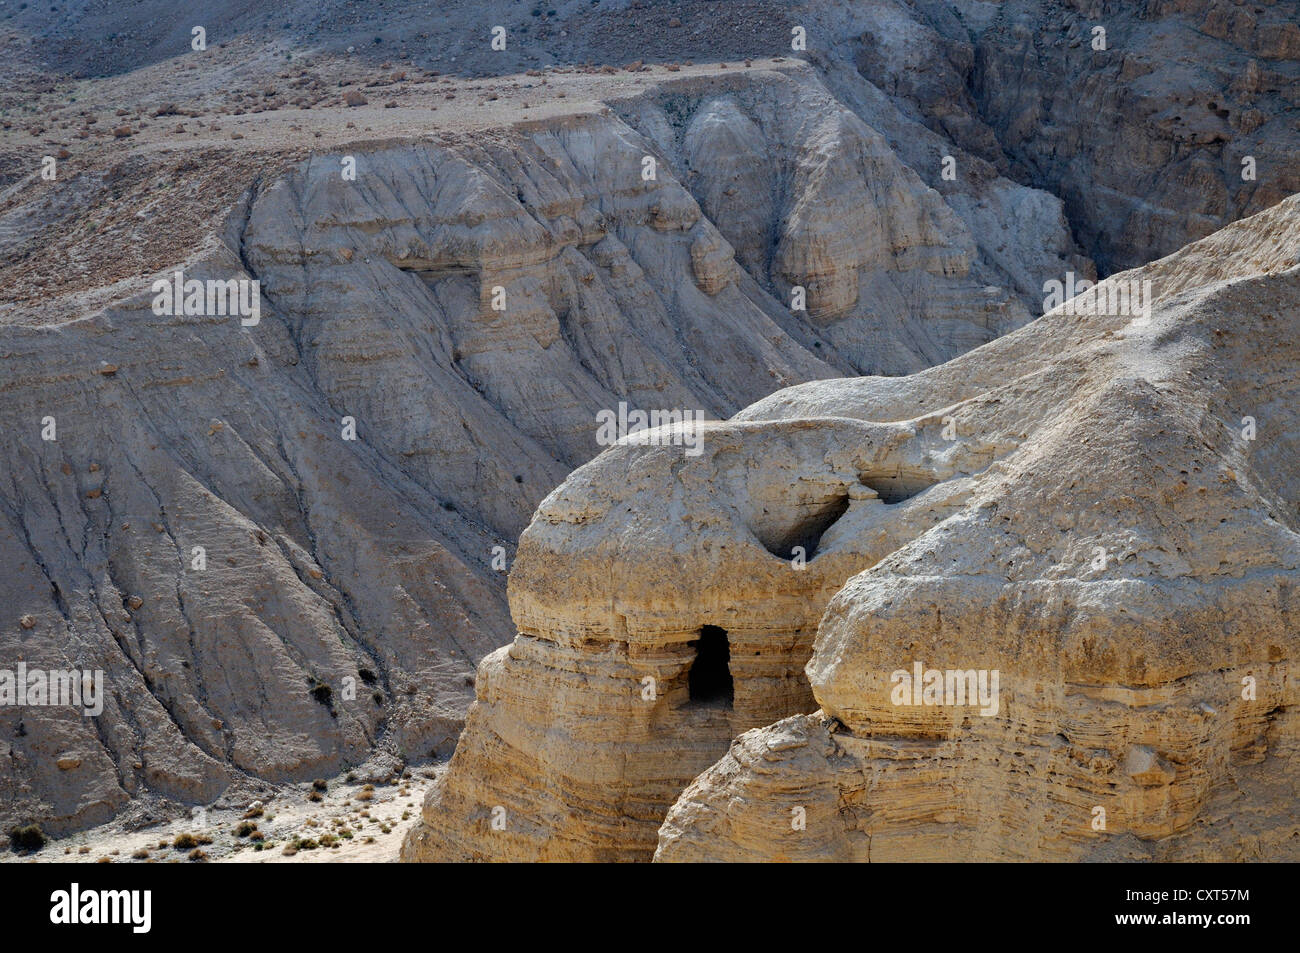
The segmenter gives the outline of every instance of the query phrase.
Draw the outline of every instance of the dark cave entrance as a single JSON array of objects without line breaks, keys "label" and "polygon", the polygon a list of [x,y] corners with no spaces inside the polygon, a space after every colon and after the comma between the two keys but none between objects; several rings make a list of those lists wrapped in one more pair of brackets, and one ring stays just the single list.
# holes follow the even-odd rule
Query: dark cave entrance
[{"label": "dark cave entrance", "polygon": [[730,649],[726,631],[719,626],[705,625],[700,629],[700,637],[695,643],[696,655],[688,674],[690,703],[704,705],[719,705],[730,709],[734,699],[734,684],[730,669]]}]

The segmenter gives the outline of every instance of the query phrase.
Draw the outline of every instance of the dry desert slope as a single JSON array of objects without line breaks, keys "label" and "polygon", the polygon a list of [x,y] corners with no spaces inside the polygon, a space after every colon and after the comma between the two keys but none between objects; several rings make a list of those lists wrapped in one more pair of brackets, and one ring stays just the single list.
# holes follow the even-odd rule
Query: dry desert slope
[{"label": "dry desert slope", "polygon": [[[1203,463],[1155,460],[1154,427],[1176,408],[1187,441],[1228,412],[1257,417],[1260,437],[1239,451],[1284,482],[1288,342],[1244,304],[1212,335],[1171,309],[1235,290],[1285,295],[1297,168],[1300,30],[1295,2],[1233,7],[1193,0],[1100,10],[1083,3],[722,2],[390,3],[217,1],[201,10],[207,45],[195,50],[187,5],[95,0],[71,6],[8,4],[0,14],[0,668],[103,672],[103,712],[40,704],[0,705],[0,832],[34,822],[53,835],[180,818],[375,761],[392,770],[459,752],[407,851],[413,856],[650,858],[668,809],[741,732],[821,708],[866,738],[830,683],[802,672],[856,573],[878,573],[969,519],[978,530],[943,563],[915,569],[972,589],[963,619],[1064,552],[1136,553],[1169,514],[1120,489],[1139,477],[1165,495]],[[1160,338],[1043,313],[1045,283],[1138,267],[1154,282]],[[634,446],[603,450],[597,417],[623,406],[707,416],[700,457]],[[215,308],[158,308],[155,284],[183,278],[253,290],[257,320]],[[1151,823],[1182,831],[1236,762],[1209,759]],[[999,543],[1008,510],[984,505],[1015,491],[1036,526],[1059,507],[1062,539]],[[1051,719],[1066,683],[1008,661],[1004,691],[1044,691],[1028,719]],[[714,662],[692,706],[687,668],[706,625]],[[1214,355],[1253,334],[1271,375]],[[1051,502],[1058,489],[1095,466],[1102,497]],[[1089,535],[1070,521],[1130,504],[1141,510]],[[1085,440],[1102,454],[1073,472],[1053,454]],[[1197,604],[1179,555],[1161,563],[1187,607]],[[511,824],[481,840],[476,819],[499,805]],[[1254,373],[1262,410],[1230,403]],[[1245,751],[1249,719],[1214,743]],[[1145,742],[1167,766],[1192,749]],[[696,842],[684,822],[665,856]],[[1129,554],[1100,583],[1137,572]],[[1192,529],[1182,547],[1221,545]]]}]

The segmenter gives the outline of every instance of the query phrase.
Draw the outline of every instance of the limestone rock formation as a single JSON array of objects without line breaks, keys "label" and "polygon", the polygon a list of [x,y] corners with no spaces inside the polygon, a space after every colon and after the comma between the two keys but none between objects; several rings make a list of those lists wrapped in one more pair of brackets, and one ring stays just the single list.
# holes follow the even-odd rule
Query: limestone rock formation
[{"label": "limestone rock formation", "polygon": [[1300,141],[1294,113],[1300,104],[1300,5],[1291,0],[1254,6],[1190,0],[1108,5],[1062,0],[989,4],[978,0],[951,3],[849,2],[833,0],[793,15],[827,43],[816,58],[837,97],[865,116],[933,187],[946,193],[938,159],[947,150],[966,175],[992,171],[1018,182],[1034,182],[1061,198],[1080,244],[1104,275],[1149,262],[1300,190],[1300,170],[1294,160]]},{"label": "limestone rock formation", "polygon": [[[1300,778],[1300,726],[1290,662],[1299,650],[1292,592],[1300,560],[1295,408],[1300,364],[1293,342],[1300,309],[1300,195],[1147,267],[1115,276],[1030,325],[945,364],[908,377],[823,380],[788,388],[701,432],[703,453],[687,456],[672,430],[631,438],[578,470],[543,502],[521,542],[509,589],[518,638],[483,661],[477,699],[454,759],[404,849],[405,859],[1193,859],[1296,858],[1299,827],[1291,807]],[[971,674],[970,690],[996,670],[991,706],[893,691],[916,666]],[[723,759],[690,780],[710,748]]]},{"label": "limestone rock formation", "polygon": [[[970,176],[947,199],[924,181],[868,122],[895,122],[895,110],[881,105],[866,110],[864,119],[832,98],[815,76],[803,71],[721,79],[691,88],[672,83],[645,97],[617,103],[620,114],[680,168],[704,212],[736,251],[737,262],[778,300],[806,307],[807,325],[815,335],[814,348],[829,348],[858,373],[902,374],[942,361],[942,353],[968,349],[1020,325],[1042,309],[1042,276],[1074,271],[1093,276],[1093,264],[1075,252],[1059,206],[1048,195],[993,176]],[[1016,256],[1005,255],[1005,240],[1018,219]],[[991,220],[1000,224],[991,232],[982,227]]]},{"label": "limestone rock formation", "polygon": [[[103,668],[110,692],[97,720],[42,706],[0,706],[0,829],[36,820],[54,834],[106,820],[137,798],[200,803],[257,778],[300,779],[342,769],[377,751],[394,759],[446,755],[461,728],[479,659],[523,629],[531,653],[491,656],[475,723],[527,715],[533,702],[514,694],[520,665],[577,666],[547,689],[569,735],[502,726],[505,748],[475,728],[462,756],[489,764],[497,751],[557,786],[538,800],[569,839],[520,834],[512,852],[648,856],[665,806],[741,732],[815,706],[801,669],[825,604],[847,579],[964,506],[951,489],[1021,439],[1003,432],[891,471],[910,430],[861,419],[842,434],[795,421],[753,420],[754,439],[815,472],[797,491],[752,465],[740,422],[716,429],[681,474],[720,473],[748,502],[719,514],[708,490],[692,487],[674,518],[618,513],[625,482],[655,496],[682,468],[681,458],[614,450],[590,499],[561,490],[527,534],[513,598],[526,622],[511,624],[501,568],[544,495],[598,452],[594,414],[626,404],[726,417],[783,387],[840,376],[912,374],[993,340],[1041,313],[1045,281],[1144,263],[1297,190],[1295,1],[1236,7],[1195,0],[1149,3],[1140,12],[1076,3],[852,1],[566,5],[543,12],[505,0],[364,4],[330,0],[282,10],[215,0],[205,10],[210,47],[195,56],[185,4],[12,5],[4,15],[0,99],[0,566],[0,667]],[[701,532],[740,557],[766,589],[735,607],[729,563],[680,543],[647,564],[679,602],[645,592],[630,569],[613,591],[538,561],[576,524],[630,521],[648,540],[701,513]],[[181,269],[189,279],[259,282],[262,321],[247,328],[230,315],[155,315],[149,288]],[[631,704],[636,765],[590,756],[589,711]],[[718,628],[747,683],[692,682],[690,658],[719,651]],[[624,625],[639,651],[612,683],[588,672]],[[681,757],[661,747],[658,724],[703,726]],[[563,804],[586,799],[608,818],[599,839]],[[467,21],[505,24],[509,50],[492,50]],[[477,812],[476,793],[455,780],[437,795]],[[1170,764],[1147,744],[1136,773],[1153,780]],[[717,590],[701,604],[678,576],[687,568]],[[605,541],[598,573],[637,555]],[[1199,288],[1199,258],[1163,280]],[[1103,15],[1110,49],[1093,52],[1088,32]],[[876,527],[872,539],[844,538],[859,518]],[[1238,256],[1256,239],[1218,233]],[[801,546],[807,569],[778,573]],[[807,50],[791,50],[792,27],[805,30]],[[455,850],[486,856],[465,837]]]},{"label": "limestone rock formation", "polygon": [[[781,250],[779,277],[735,257],[729,238],[747,230],[724,216],[724,233],[697,202],[683,152],[660,148],[609,109],[593,103],[466,140],[437,133],[344,147],[300,159],[276,153],[252,182],[217,173],[206,153],[193,173],[230,203],[184,256],[155,258],[157,270],[104,289],[73,288],[9,307],[0,336],[8,399],[0,407],[0,443],[5,447],[0,552],[7,567],[0,627],[0,668],[103,669],[109,686],[103,725],[52,707],[0,707],[5,771],[0,822],[38,820],[53,833],[106,820],[145,791],[183,802],[209,801],[242,778],[304,779],[357,763],[377,748],[407,760],[450,751],[471,698],[474,665],[510,637],[501,566],[541,496],[599,450],[594,414],[607,407],[680,408],[722,418],[784,385],[868,369],[908,370],[948,358],[1030,318],[1022,291],[996,269],[948,206],[802,66],[739,77],[668,79],[619,108],[649,114],[663,101],[689,102],[693,130],[711,125],[712,104],[737,95],[765,123],[785,109],[806,119],[766,130],[771,161],[804,185],[788,194],[799,211],[772,212],[762,240]],[[231,315],[155,315],[152,282],[180,271],[186,279],[259,281],[262,315],[254,327]],[[4,231],[15,245],[14,286],[31,287],[32,248],[43,234],[78,252],[94,238],[75,226],[76,200],[11,199]],[[86,203],[162,174],[185,176],[154,155],[84,185]],[[1064,221],[1049,198],[1034,225],[1055,249],[1071,247]],[[727,138],[692,140],[691,162],[706,170],[727,153]],[[789,280],[808,284],[810,311],[791,311],[779,298]],[[865,192],[857,159],[869,153],[886,192]],[[1048,251],[1032,267],[1046,278],[1073,260]],[[824,315],[822,274],[849,307]],[[788,709],[764,703],[745,727],[765,723]],[[645,155],[660,159],[654,179],[641,178]],[[345,154],[360,170],[354,181],[339,174]],[[79,280],[67,274],[38,279],[45,288]],[[890,321],[874,301],[890,287]],[[716,757],[703,746],[692,775]],[[978,306],[960,312],[948,305],[974,296]]]}]

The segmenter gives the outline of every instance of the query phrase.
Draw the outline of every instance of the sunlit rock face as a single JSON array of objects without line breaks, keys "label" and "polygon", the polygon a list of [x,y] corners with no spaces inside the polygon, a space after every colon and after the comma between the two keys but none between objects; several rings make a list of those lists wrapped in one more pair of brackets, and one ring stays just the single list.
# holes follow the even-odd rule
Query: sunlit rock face
[{"label": "sunlit rock face", "polygon": [[[831,411],[876,415],[905,395],[919,407],[937,400],[956,424],[956,446],[977,437],[1013,444],[972,477],[970,495],[958,511],[847,582],[826,608],[807,672],[819,710],[746,733],[678,798],[661,831],[656,859],[917,860],[1294,860],[1300,828],[1291,805],[1300,775],[1295,588],[1300,559],[1297,426],[1300,201],[1295,197],[1161,261],[1110,281],[1150,281],[1156,297],[1150,316],[1068,315],[1060,308],[1026,330],[904,382],[823,382],[775,395],[741,417],[794,417]],[[996,711],[922,691],[905,692],[916,661],[933,670],[998,674]]]},{"label": "sunlit rock face", "polygon": [[[542,504],[522,539],[511,581],[511,610],[521,635],[481,666],[478,697],[456,756],[404,848],[405,859],[647,859],[657,819],[657,859],[1042,859],[1291,856],[1297,824],[1283,798],[1295,781],[1292,584],[1300,564],[1293,410],[1300,383],[1293,340],[1300,289],[1300,201],[1295,198],[1142,269],[1117,276],[1030,326],[943,365],[908,377],[818,381],[777,392],[725,422],[704,425],[696,457],[670,431],[627,440],[576,472]],[[717,673],[717,640],[727,642],[724,697],[693,697],[697,668]],[[722,759],[689,782],[670,810],[664,794],[711,751]],[[939,692],[898,690],[917,666],[940,672]],[[953,699],[951,670],[984,699]]]},{"label": "sunlit rock face", "polygon": [[[0,567],[0,670],[103,670],[104,710],[94,719],[52,706],[0,704],[0,832],[34,820],[56,835],[162,804],[172,814],[246,788],[331,774],[380,753],[391,763],[446,757],[461,733],[479,661],[523,631],[525,640],[484,669],[482,721],[496,703],[519,777],[554,778],[529,850],[650,856],[666,808],[738,732],[832,703],[804,674],[823,611],[847,580],[950,518],[1040,425],[945,432],[970,393],[935,376],[791,391],[790,386],[856,375],[915,375],[1019,328],[1046,308],[1044,283],[1146,263],[1299,190],[1295,3],[1237,6],[1180,0],[1102,11],[1075,2],[766,4],[760,30],[748,4],[683,1],[636,10],[636,21],[577,7],[547,21],[556,61],[601,64],[541,71],[519,27],[536,28],[526,4],[506,15],[510,51],[491,50],[454,15],[430,18],[421,5],[389,4],[365,14],[406,35],[411,59],[381,67],[389,52],[340,0],[285,14],[285,37],[302,27],[327,48],[287,60],[249,4],[216,2],[208,67],[196,68],[181,4],[64,9],[55,33],[35,5],[13,12],[6,90],[29,118],[0,130]],[[713,431],[697,457],[680,444],[616,448],[600,488],[542,498],[601,450],[595,415],[623,405],[730,416],[776,392],[782,396]],[[642,606],[640,569],[603,588],[566,570],[570,549],[605,554],[589,575],[606,578],[622,556],[587,539],[561,540],[574,511],[598,524],[634,518],[647,547],[625,558],[666,565]],[[150,284],[181,270],[192,280],[259,282],[261,320],[152,310]],[[550,729],[510,724],[538,704],[588,712],[625,704],[632,759],[619,765]],[[1162,297],[1206,286],[1275,242],[1229,228],[1212,255],[1184,256],[1159,276]],[[530,702],[510,695],[523,664],[583,677],[600,651],[625,652],[637,665]],[[1141,407],[1164,407],[1125,369],[1088,385]],[[1060,390],[1079,378],[1035,356],[1002,367],[1001,384],[1040,371]],[[463,786],[460,766],[439,796],[476,818],[491,785]],[[502,797],[501,845],[543,809]],[[1174,761],[1137,744],[1135,775],[1155,782]],[[666,486],[732,486],[681,497],[690,521],[661,508]],[[568,803],[595,803],[607,833],[592,839]],[[517,562],[513,621],[503,571],[536,513]],[[662,742],[656,724],[700,724],[691,741]],[[1261,436],[1252,452],[1286,473],[1286,453]],[[1063,363],[1078,341],[1047,335],[1046,354]],[[479,78],[428,72],[431,52]],[[72,99],[60,63],[89,74]],[[1074,396],[1049,413],[1093,413]],[[796,15],[809,44],[789,49]]]},{"label": "sunlit rock face", "polygon": [[[959,217],[804,65],[743,75],[662,80],[610,109],[591,105],[464,139],[415,128],[410,139],[350,147],[358,175],[344,178],[338,154],[269,158],[265,175],[238,186],[208,239],[154,275],[122,283],[108,305],[91,309],[77,296],[5,311],[0,439],[9,459],[0,528],[9,597],[0,611],[2,658],[41,667],[106,672],[104,725],[53,708],[0,708],[14,784],[0,795],[0,821],[10,825],[38,817],[51,833],[105,821],[143,793],[202,804],[247,779],[300,780],[341,770],[379,751],[410,761],[449,753],[462,726],[479,660],[513,636],[502,572],[541,498],[601,449],[596,415],[622,406],[725,417],[777,389],[800,382],[868,371],[906,372],[952,357],[1030,319],[1032,304]],[[792,595],[787,620],[755,622],[754,638],[776,626],[789,645],[745,664],[773,668],[770,687],[739,690],[735,717],[697,713],[722,739],[808,706],[807,683],[788,674],[808,657],[816,611]],[[258,283],[258,317],[155,308],[154,279],[173,280]],[[1041,281],[1075,262],[1058,202],[1042,198],[1031,219],[1046,248],[1031,266]],[[699,620],[631,621],[669,684]],[[726,171],[792,177],[781,206],[747,211],[727,194]],[[651,850],[661,809],[717,752],[706,744],[663,782],[641,849]],[[37,202],[8,211],[5,226],[22,239],[45,213]],[[761,127],[764,160],[738,160],[730,148]],[[843,489],[827,486],[808,497],[815,516],[842,503]],[[157,170],[180,181],[211,169],[193,164]],[[77,193],[86,207],[110,199],[84,182]],[[758,180],[737,184],[746,201],[760,201]],[[40,421],[57,420],[57,440],[42,440]],[[793,286],[806,290],[805,307],[791,307]]]}]

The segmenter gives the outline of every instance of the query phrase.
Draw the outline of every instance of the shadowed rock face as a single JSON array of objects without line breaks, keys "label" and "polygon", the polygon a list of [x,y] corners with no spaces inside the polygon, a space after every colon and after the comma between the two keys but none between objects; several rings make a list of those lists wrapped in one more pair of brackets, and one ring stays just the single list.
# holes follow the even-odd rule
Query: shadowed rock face
[{"label": "shadowed rock face", "polygon": [[[469,703],[476,662],[512,635],[493,547],[508,553],[542,494],[597,451],[595,413],[605,407],[686,408],[722,418],[783,385],[864,370],[908,370],[950,357],[1029,319],[1019,288],[985,285],[996,270],[960,218],[805,70],[653,89],[620,107],[665,134],[661,146],[606,110],[521,126],[463,143],[436,139],[356,148],[357,180],[342,179],[338,155],[315,156],[259,181],[238,200],[214,239],[177,265],[187,278],[258,279],[263,298],[260,324],[243,328],[237,316],[155,316],[150,278],[124,284],[128,296],[82,320],[54,321],[77,303],[5,314],[7,398],[0,410],[8,468],[0,485],[0,549],[7,567],[0,657],[47,669],[104,670],[108,705],[100,719],[46,707],[0,707],[7,771],[0,820],[38,819],[53,832],[106,820],[141,792],[205,803],[248,776],[297,780],[337,770],[378,750],[408,759],[451,748]],[[755,672],[780,671],[763,691],[740,686],[733,714],[703,709],[690,717],[718,725],[719,739],[808,705],[807,685],[785,673],[808,654],[812,618],[793,605],[779,658],[744,660]],[[784,204],[737,219],[715,195],[732,140],[764,122],[767,160],[750,171],[783,179]],[[790,511],[752,517],[768,546],[810,542],[846,491],[831,485]],[[1048,198],[1037,224],[1049,248],[1070,246],[1058,208]],[[782,300],[793,282],[809,288],[808,311],[791,311]],[[747,241],[755,227],[766,237],[737,261],[727,234]],[[1045,251],[1033,267],[1058,275],[1068,260]],[[25,236],[39,206],[20,206],[10,214]],[[691,191],[694,180],[720,218],[716,226]],[[690,777],[717,757],[703,742]],[[640,177],[644,156],[659,158],[655,179]],[[57,439],[41,440],[43,418],[57,420]],[[673,776],[660,797],[669,800],[687,780]],[[684,653],[693,628],[668,635]],[[974,297],[976,305],[958,312],[944,303]],[[801,123],[776,121],[783,109],[805,116]]]},{"label": "shadowed rock face", "polygon": [[[99,719],[61,708],[4,706],[0,711],[6,761],[4,814],[41,817],[47,830],[104,820],[133,795],[149,789],[182,800],[209,801],[244,772],[272,778],[302,778],[364,757],[384,734],[398,751],[454,744],[472,662],[500,639],[505,622],[491,573],[464,554],[489,549],[497,537],[480,524],[438,506],[436,499],[376,444],[342,442],[338,411],[305,367],[300,342],[284,318],[264,312],[260,326],[245,332],[237,318],[156,317],[138,300],[68,326],[5,329],[8,392],[3,427],[8,466],[0,492],[0,550],[5,564],[0,653],[34,667],[103,670],[108,704]],[[238,259],[216,257],[187,271],[194,275],[239,273]],[[57,421],[57,440],[41,441],[39,424],[47,416]],[[355,682],[355,700],[345,698],[345,678]]]},{"label": "shadowed rock face", "polygon": [[[1232,221],[1271,206],[1300,189],[1300,169],[1294,159],[1300,140],[1294,118],[1300,99],[1300,6],[1294,2],[1229,7],[1207,0],[1162,0],[1104,12],[1087,3],[1052,4],[1046,15],[1037,3],[1007,3],[978,40],[968,83],[980,117],[992,131],[1020,181],[1027,177],[1063,198],[1077,237],[1104,275],[1153,260]],[[1105,50],[1094,50],[1095,26],[1105,26]],[[943,106],[925,110],[942,126]],[[1110,117],[1096,125],[1083,120],[1084,115]],[[1065,109],[1047,121],[1047,110]],[[1243,175],[1247,156],[1252,172]]]},{"label": "shadowed rock face", "polygon": [[[1025,859],[1294,857],[1297,823],[1285,797],[1297,781],[1296,689],[1287,666],[1298,650],[1293,602],[1300,552],[1294,401],[1300,388],[1294,326],[1300,300],[1300,196],[1162,260],[1103,282],[1096,314],[1062,309],[954,361],[909,377],[818,381],[781,391],[702,433],[704,452],[693,459],[671,444],[627,441],[578,470],[542,504],[522,539],[509,593],[519,637],[483,662],[478,696],[456,755],[404,848],[405,859],[649,859],[657,838],[657,859]],[[974,705],[897,704],[894,672],[929,668],[1000,673],[996,710],[982,715]],[[693,705],[687,685],[703,626],[726,630],[735,702],[722,710]],[[1108,307],[1109,288],[1149,280],[1155,301],[1148,320]],[[820,534],[803,569],[778,550],[808,528]],[[664,792],[730,743],[730,753],[687,785],[670,812]],[[780,710],[795,717],[727,738]],[[490,826],[495,806],[504,807],[504,829]],[[1092,827],[1104,808],[1105,834]]]},{"label": "shadowed rock face", "polygon": [[[977,472],[1018,444],[1005,434],[917,451],[907,406],[853,425],[755,421],[775,455],[838,461],[806,484],[752,475],[747,444],[719,431],[704,455],[747,501],[720,523],[707,494],[685,499],[733,554],[738,531],[763,591],[751,609],[733,606],[731,562],[685,549],[658,569],[670,590],[685,566],[722,587],[702,610],[689,590],[589,622],[609,592],[520,590],[527,626],[510,623],[493,547],[509,552],[544,494],[596,453],[594,413],[619,405],[697,409],[722,418],[782,387],[844,375],[917,373],[1019,327],[1041,310],[1043,281],[1142,263],[1297,189],[1293,3],[1224,10],[1200,2],[1148,5],[1146,18],[1110,16],[1110,53],[1090,54],[1084,12],[1069,4],[812,3],[797,10],[810,39],[806,63],[765,58],[788,53],[792,10],[758,2],[686,2],[531,18],[528,5],[491,5],[512,33],[509,54],[488,52],[451,3],[432,22],[424,5],[293,4],[273,12],[241,1],[208,5],[209,62],[183,62],[193,19],[182,4],[80,4],[76,10],[12,9],[4,24],[37,42],[10,43],[3,100],[51,123],[0,132],[0,343],[0,565],[0,667],[103,668],[110,692],[95,721],[57,709],[0,707],[0,829],[35,819],[55,833],[103,821],[141,794],[202,803],[251,777],[306,779],[356,762],[375,750],[408,759],[451,748],[471,696],[474,664],[521,629],[562,644],[576,665],[629,635],[651,661],[625,675],[656,678],[654,719],[698,727],[698,746],[679,758],[646,734],[645,778],[607,764],[553,771],[538,748],[576,759],[587,741],[514,740],[520,776],[554,777],[548,807],[622,791],[636,824],[612,812],[599,850],[644,857],[653,847],[662,810],[735,733],[813,707],[801,669],[825,603],[846,579],[946,517],[954,475]],[[730,66],[505,79],[498,125],[467,124],[487,86],[453,99],[394,66],[501,74],[539,65],[538,49],[569,63],[731,59]],[[188,277],[261,281],[263,323],[151,314],[149,283],[183,266]],[[706,625],[724,629],[732,697],[691,698]],[[347,110],[334,69],[350,45],[382,75],[345,79],[372,95],[373,109]],[[154,62],[58,103],[59,68],[115,75]],[[555,689],[559,713],[626,702],[619,682],[604,701]],[[60,138],[72,148],[53,184],[33,171]],[[680,456],[643,475],[639,456],[628,479],[675,480]],[[673,526],[656,511],[636,531],[651,539]],[[274,33],[294,48],[293,68],[263,41]],[[1165,281],[1189,281],[1208,265],[1196,259]],[[811,560],[795,581],[788,565],[795,545]],[[1258,158],[1258,182],[1239,176],[1245,152]],[[339,177],[342,154],[360,162],[355,182]],[[569,519],[558,497],[537,524]],[[877,537],[844,542],[862,519]],[[502,712],[529,710],[503,688]],[[39,439],[45,417],[57,420],[58,439]],[[357,440],[341,440],[343,417],[356,420]],[[522,661],[494,654],[486,674]],[[540,108],[521,114],[508,86]],[[535,527],[523,548],[554,544]]]},{"label": "shadowed rock face", "polygon": [[1293,119],[1300,100],[1300,5],[1293,1],[1243,6],[1191,0],[1110,5],[1076,2],[887,3],[816,3],[809,12],[831,49],[816,58],[836,96],[857,110],[886,98],[900,110],[898,124],[876,126],[895,148],[934,188],[946,194],[932,134],[951,144],[964,176],[989,168],[1017,182],[1034,184],[1062,198],[1075,238],[1103,275],[1143,265],[1300,190],[1300,170],[1293,158],[1300,146],[1300,130]]}]

